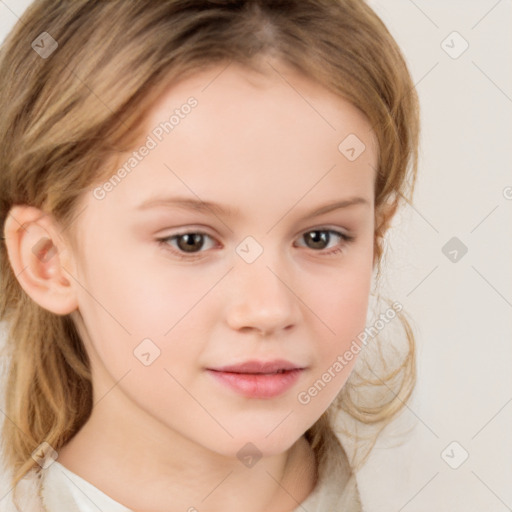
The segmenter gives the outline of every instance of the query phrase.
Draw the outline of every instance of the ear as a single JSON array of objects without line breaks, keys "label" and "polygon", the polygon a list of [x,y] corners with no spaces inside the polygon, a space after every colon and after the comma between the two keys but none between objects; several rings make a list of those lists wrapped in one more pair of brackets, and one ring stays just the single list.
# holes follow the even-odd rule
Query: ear
[{"label": "ear", "polygon": [[398,200],[388,201],[389,202],[384,201],[375,211],[375,224],[374,247],[374,258],[373,265],[374,267],[378,263],[383,252],[382,242],[394,216],[398,208]]},{"label": "ear", "polygon": [[6,219],[4,229],[4,236],[10,263],[18,281],[26,293],[37,303],[42,307],[56,314],[65,315],[77,309],[78,303],[72,279],[66,269],[72,268],[71,252],[60,232],[59,228],[52,216],[35,207],[15,205],[11,208]]}]

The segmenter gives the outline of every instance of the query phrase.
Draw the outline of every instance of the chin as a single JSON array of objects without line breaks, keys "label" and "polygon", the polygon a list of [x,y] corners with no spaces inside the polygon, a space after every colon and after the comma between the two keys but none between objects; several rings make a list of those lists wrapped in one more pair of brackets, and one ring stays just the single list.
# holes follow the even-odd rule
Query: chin
[{"label": "chin", "polygon": [[211,448],[218,453],[230,457],[243,457],[246,453],[250,455],[253,451],[256,456],[263,457],[268,457],[281,454],[291,448],[302,435],[302,434],[291,435],[288,431],[284,430],[278,435],[276,430],[270,434],[276,425],[268,428],[264,431],[252,429],[247,429],[243,435],[234,435],[234,437],[227,440],[226,444],[216,444]]}]

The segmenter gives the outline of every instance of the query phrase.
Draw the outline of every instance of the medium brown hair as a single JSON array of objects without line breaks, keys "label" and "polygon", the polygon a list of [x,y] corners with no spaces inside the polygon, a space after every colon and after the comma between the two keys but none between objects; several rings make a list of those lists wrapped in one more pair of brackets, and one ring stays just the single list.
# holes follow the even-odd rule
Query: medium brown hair
[{"label": "medium brown hair", "polygon": [[[79,200],[115,169],[115,157],[141,137],[144,115],[173,82],[206,67],[234,62],[263,73],[265,56],[273,56],[352,103],[366,115],[380,143],[375,183],[375,211],[387,204],[391,208],[375,230],[375,263],[380,273],[384,236],[401,201],[412,199],[417,168],[419,129],[419,102],[404,57],[385,25],[363,0],[36,0],[23,14],[0,50],[0,220],[3,227],[12,205],[29,205],[42,209],[59,221],[71,238]],[[75,435],[92,412],[91,373],[87,354],[70,315],[56,315],[36,304],[22,289],[10,265],[4,241],[0,246],[0,318],[8,326],[6,352],[9,359],[5,393],[5,419],[3,429],[4,459],[13,472],[13,486],[36,464],[30,453],[45,440],[57,451]],[[305,434],[322,462],[336,438],[333,412],[343,411],[361,425],[379,425],[378,433],[397,415],[412,394],[416,379],[414,335],[403,313],[398,314],[409,348],[403,358],[394,357],[394,369],[386,368],[372,379],[363,376],[356,367],[334,403]],[[58,49],[43,59],[30,45],[44,31],[58,42]],[[373,402],[368,400],[371,389],[393,391]],[[372,447],[379,433],[370,440]]]}]

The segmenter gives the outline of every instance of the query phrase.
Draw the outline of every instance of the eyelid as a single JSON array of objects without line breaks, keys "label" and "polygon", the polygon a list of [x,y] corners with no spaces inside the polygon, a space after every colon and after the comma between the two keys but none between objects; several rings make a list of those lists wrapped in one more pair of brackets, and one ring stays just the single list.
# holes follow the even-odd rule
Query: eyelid
[{"label": "eyelid", "polygon": [[299,233],[299,236],[294,238],[300,238],[307,233],[315,232],[319,231],[320,232],[325,232],[333,234],[337,234],[335,235],[338,236],[350,238],[350,234],[344,230],[338,229],[340,228],[322,227],[316,227],[314,228],[308,229]]},{"label": "eyelid", "polygon": [[[173,231],[168,235],[159,235],[158,238],[170,238],[170,237],[193,233],[206,235],[212,238],[216,238],[219,234],[212,234],[210,228],[200,225],[191,225],[180,228],[174,228],[178,231]],[[338,232],[350,238],[351,234],[351,230],[335,225],[330,225],[320,224],[306,229],[302,229],[296,233],[295,232],[294,239],[311,231],[333,231]]]},{"label": "eyelid", "polygon": [[[162,235],[156,235],[159,239],[175,237],[193,233],[205,235],[211,238],[216,240],[220,236],[217,234],[213,234],[211,229],[210,229],[205,226],[197,225],[198,226],[193,225],[180,228],[169,228],[169,230],[161,230],[164,234]],[[167,232],[170,234],[165,234]]]},{"label": "eyelid", "polygon": [[295,236],[296,237],[300,236],[306,233],[314,231],[333,231],[338,232],[344,235],[349,236],[351,235],[351,231],[349,229],[341,227],[342,226],[323,224],[319,224],[308,228],[300,230]]}]

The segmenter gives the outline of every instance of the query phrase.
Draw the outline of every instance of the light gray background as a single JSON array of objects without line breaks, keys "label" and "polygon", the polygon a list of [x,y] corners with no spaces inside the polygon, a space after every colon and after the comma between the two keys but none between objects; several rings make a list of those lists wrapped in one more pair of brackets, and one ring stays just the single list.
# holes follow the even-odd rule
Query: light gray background
[{"label": "light gray background", "polygon": [[[413,206],[407,206],[396,218],[388,238],[386,277],[387,295],[402,303],[413,320],[418,346],[418,386],[411,404],[375,448],[366,466],[357,475],[366,512],[499,511],[512,509],[512,318],[512,57],[512,0],[369,0],[370,5],[377,11],[404,51],[419,94],[422,111],[421,155],[418,184]],[[30,2],[26,0],[0,0],[0,36],[2,40]],[[452,237],[457,237],[469,250],[458,262],[449,261],[441,249]],[[470,46],[455,60],[445,52],[446,45],[455,53],[463,42],[449,35],[456,30]],[[464,449],[470,457],[455,470],[444,460],[457,461]],[[411,427],[411,433],[390,441],[391,435]],[[10,489],[0,482],[0,498]],[[459,444],[444,452],[454,440]]]}]

